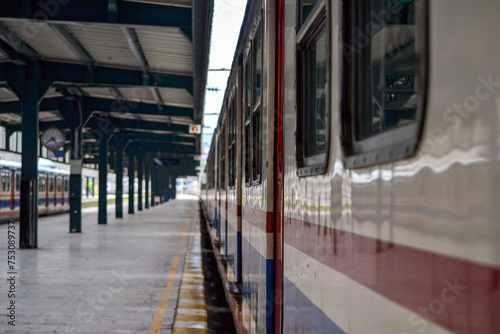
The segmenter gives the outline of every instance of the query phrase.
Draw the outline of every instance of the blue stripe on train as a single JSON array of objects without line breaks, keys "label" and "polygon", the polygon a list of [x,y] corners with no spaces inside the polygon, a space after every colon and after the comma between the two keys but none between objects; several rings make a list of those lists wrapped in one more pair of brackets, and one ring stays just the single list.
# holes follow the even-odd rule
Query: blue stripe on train
[{"label": "blue stripe on train", "polygon": [[[246,239],[242,237],[242,249],[246,251],[245,256],[246,267],[244,272],[246,279],[253,277],[256,279],[249,281],[243,280],[243,295],[251,309],[249,309],[256,322],[257,327],[261,326],[266,328],[266,333],[273,333],[274,323],[274,302],[273,298],[274,284],[274,259],[267,259],[257,251],[255,247]],[[253,276],[249,271],[254,271],[262,273],[266,272],[265,282],[260,275]],[[259,296],[259,290],[265,290],[265,295],[262,297]],[[255,298],[255,306],[251,301]]]},{"label": "blue stripe on train", "polygon": [[327,334],[341,334],[346,333],[329,318],[301,291],[288,279],[284,276],[283,285],[284,289],[283,304],[283,333],[304,333]]}]

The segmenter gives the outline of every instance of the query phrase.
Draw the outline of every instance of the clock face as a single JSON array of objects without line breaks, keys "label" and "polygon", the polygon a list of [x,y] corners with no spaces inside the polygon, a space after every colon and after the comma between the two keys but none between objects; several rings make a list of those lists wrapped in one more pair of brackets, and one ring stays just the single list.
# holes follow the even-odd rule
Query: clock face
[{"label": "clock face", "polygon": [[52,151],[56,151],[63,147],[65,140],[65,136],[63,132],[56,128],[48,128],[42,135],[41,140],[43,145],[48,149]]}]

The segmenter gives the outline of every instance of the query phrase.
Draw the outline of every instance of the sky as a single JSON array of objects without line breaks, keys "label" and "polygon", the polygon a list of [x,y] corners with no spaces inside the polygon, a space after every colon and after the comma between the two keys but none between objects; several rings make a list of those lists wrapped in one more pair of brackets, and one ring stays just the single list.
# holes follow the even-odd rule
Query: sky
[{"label": "sky", "polygon": [[[214,129],[217,124],[218,116],[220,112],[228,78],[229,71],[212,71],[219,69],[230,69],[233,59],[234,53],[242,22],[247,0],[215,0],[209,66],[209,70],[207,82],[207,88],[214,88],[221,89],[217,92],[207,90],[205,95],[204,124],[205,128],[203,129],[204,153],[208,153]],[[215,113],[216,115],[206,115]]]}]

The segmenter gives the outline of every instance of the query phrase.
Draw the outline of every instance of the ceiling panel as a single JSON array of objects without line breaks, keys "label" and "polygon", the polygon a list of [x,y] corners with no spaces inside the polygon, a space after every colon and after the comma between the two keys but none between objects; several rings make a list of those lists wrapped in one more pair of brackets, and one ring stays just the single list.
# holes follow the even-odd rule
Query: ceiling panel
[{"label": "ceiling panel", "polygon": [[6,24],[10,29],[42,56],[43,59],[58,61],[80,63],[79,59],[47,24],[43,23],[37,23],[17,22],[7,21]]},{"label": "ceiling panel", "polygon": [[0,102],[8,102],[17,101],[19,100],[17,96],[8,88],[2,87],[4,88],[0,88]]},{"label": "ceiling panel", "polygon": [[193,108],[193,97],[189,92],[184,89],[170,88],[162,88],[158,90],[166,106],[167,105],[176,106],[180,107]]},{"label": "ceiling panel", "polygon": [[137,28],[136,32],[142,48],[150,68],[154,72],[159,72],[192,75],[193,71],[193,48],[192,44],[180,30],[176,28],[164,29]]},{"label": "ceiling panel", "polygon": [[192,0],[124,0],[128,2],[133,2],[149,4],[162,5],[170,5],[180,7],[192,8]]},{"label": "ceiling panel", "polygon": [[129,48],[128,44],[122,30],[118,27],[105,26],[101,25],[96,26],[76,24],[68,26],[77,38],[97,63],[99,65],[135,69],[139,69],[139,66],[134,56]]},{"label": "ceiling panel", "polygon": [[129,101],[145,103],[156,104],[156,102],[153,95],[150,87],[135,87],[133,88],[120,88],[119,90],[125,98],[125,99]]},{"label": "ceiling panel", "polygon": [[110,93],[109,88],[103,87],[85,87],[87,88],[82,88],[83,91],[88,94],[92,97],[101,98],[112,99],[116,98]]}]

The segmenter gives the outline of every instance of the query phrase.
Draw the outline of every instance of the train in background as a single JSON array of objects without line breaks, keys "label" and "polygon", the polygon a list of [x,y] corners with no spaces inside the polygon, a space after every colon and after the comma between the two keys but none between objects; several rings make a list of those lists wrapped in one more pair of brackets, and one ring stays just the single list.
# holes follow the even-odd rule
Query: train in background
[{"label": "train in background", "polygon": [[416,0],[249,0],[242,26],[220,116],[208,156],[201,203],[217,253],[233,313],[241,333],[398,333],[500,333],[500,292],[500,187],[496,184],[500,178],[500,45],[498,41],[500,2],[496,0],[442,0],[438,1]]},{"label": "train in background", "polygon": [[[47,215],[61,213],[69,211],[69,179],[70,175],[69,171],[60,168],[58,164],[46,159],[39,158],[38,173],[38,211],[39,215]],[[18,220],[20,212],[20,191],[21,163],[3,160],[0,160],[0,171],[1,175],[0,186],[0,222],[4,222],[10,220]]]}]

